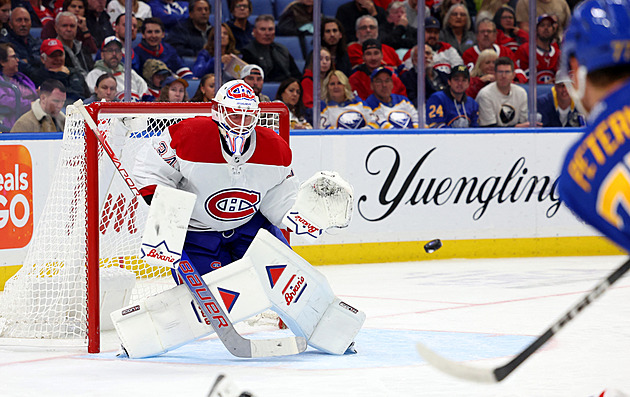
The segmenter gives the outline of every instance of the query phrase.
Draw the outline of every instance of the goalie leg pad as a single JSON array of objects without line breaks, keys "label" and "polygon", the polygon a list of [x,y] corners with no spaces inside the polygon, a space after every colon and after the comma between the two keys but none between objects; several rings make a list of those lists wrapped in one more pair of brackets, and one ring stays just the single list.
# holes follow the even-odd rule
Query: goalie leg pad
[{"label": "goalie leg pad", "polygon": [[272,304],[272,309],[277,312],[292,332],[299,336],[303,336],[308,340],[308,344],[322,351],[333,354],[344,354],[363,324],[366,315],[346,304],[341,305],[324,276],[304,259],[267,232],[261,229],[254,239],[245,256],[253,261]]},{"label": "goalie leg pad", "polygon": [[[111,317],[115,325],[118,335],[130,358],[141,358],[159,355],[212,333],[212,328],[202,315],[202,311],[193,309],[191,295],[185,285],[180,285],[148,298],[143,301],[112,312]],[[271,305],[249,258],[244,258],[203,276],[204,280],[217,298],[232,322],[238,322],[269,309]]]}]

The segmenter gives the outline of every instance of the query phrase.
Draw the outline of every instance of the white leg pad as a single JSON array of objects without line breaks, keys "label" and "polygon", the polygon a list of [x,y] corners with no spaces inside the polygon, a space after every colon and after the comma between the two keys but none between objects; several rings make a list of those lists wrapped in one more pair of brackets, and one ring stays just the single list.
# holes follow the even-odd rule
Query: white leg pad
[{"label": "white leg pad", "polygon": [[325,276],[317,270],[305,260],[265,230],[260,230],[245,254],[245,258],[251,258],[272,304],[272,309],[277,312],[290,329],[298,336],[304,336],[311,346],[331,354],[343,354],[352,342],[365,320],[365,314],[346,304],[340,305],[339,300],[334,294]]},{"label": "white leg pad", "polygon": [[[123,345],[131,358],[141,358],[159,355],[212,333],[212,329],[203,318],[200,310],[196,313],[191,304],[192,298],[186,286],[180,285],[171,289],[150,297],[140,302],[112,312],[111,317]],[[245,258],[203,276],[204,280],[225,310],[232,322],[241,321],[270,308],[271,304],[249,259]]]}]

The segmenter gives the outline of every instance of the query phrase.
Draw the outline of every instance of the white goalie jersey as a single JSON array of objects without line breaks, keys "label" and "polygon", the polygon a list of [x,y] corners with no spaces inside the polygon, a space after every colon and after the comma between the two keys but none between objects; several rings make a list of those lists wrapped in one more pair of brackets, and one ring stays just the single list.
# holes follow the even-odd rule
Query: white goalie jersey
[{"label": "white goalie jersey", "polygon": [[283,217],[294,204],[299,184],[291,168],[292,155],[288,144],[272,130],[258,126],[242,156],[230,156],[222,148],[221,136],[217,124],[209,117],[197,117],[180,122],[170,127],[157,137],[138,154],[133,176],[143,196],[152,195],[157,184],[176,188],[196,194],[197,200],[189,225],[191,231],[224,231],[233,229],[246,223],[259,211],[273,224],[281,227]]}]

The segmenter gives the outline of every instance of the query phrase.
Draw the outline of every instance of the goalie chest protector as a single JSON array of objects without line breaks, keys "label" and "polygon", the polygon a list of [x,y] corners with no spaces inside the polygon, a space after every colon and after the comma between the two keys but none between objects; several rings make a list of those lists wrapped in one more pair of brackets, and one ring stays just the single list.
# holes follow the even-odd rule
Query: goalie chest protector
[{"label": "goalie chest protector", "polygon": [[[217,231],[230,230],[247,223],[258,210],[275,225],[281,225],[282,218],[294,203],[298,184],[291,167],[292,154],[288,144],[271,129],[258,126],[251,136],[249,147],[243,156],[230,156],[222,149],[220,132],[216,123],[210,117],[197,117],[184,120],[170,127],[152,141],[154,150],[159,156],[145,155],[137,166],[140,176],[138,182],[143,192],[148,191],[156,184],[163,184],[194,193],[198,196],[190,223],[190,229],[200,231],[212,230]],[[170,166],[164,168],[164,162]]]}]

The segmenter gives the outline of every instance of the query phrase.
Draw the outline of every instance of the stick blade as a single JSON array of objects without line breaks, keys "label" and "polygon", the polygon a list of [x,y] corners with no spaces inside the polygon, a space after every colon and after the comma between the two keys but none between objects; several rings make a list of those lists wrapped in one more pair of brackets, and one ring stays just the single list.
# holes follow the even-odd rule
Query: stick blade
[{"label": "stick blade", "polygon": [[417,350],[421,357],[431,365],[445,373],[458,378],[481,383],[496,383],[499,381],[495,375],[493,369],[480,368],[453,361],[439,355],[435,352],[431,350],[421,343],[417,343],[416,346]]},{"label": "stick blade", "polygon": [[251,340],[251,357],[263,357],[284,356],[298,354],[306,350],[307,342],[304,337],[288,337],[286,338],[264,340]]}]

